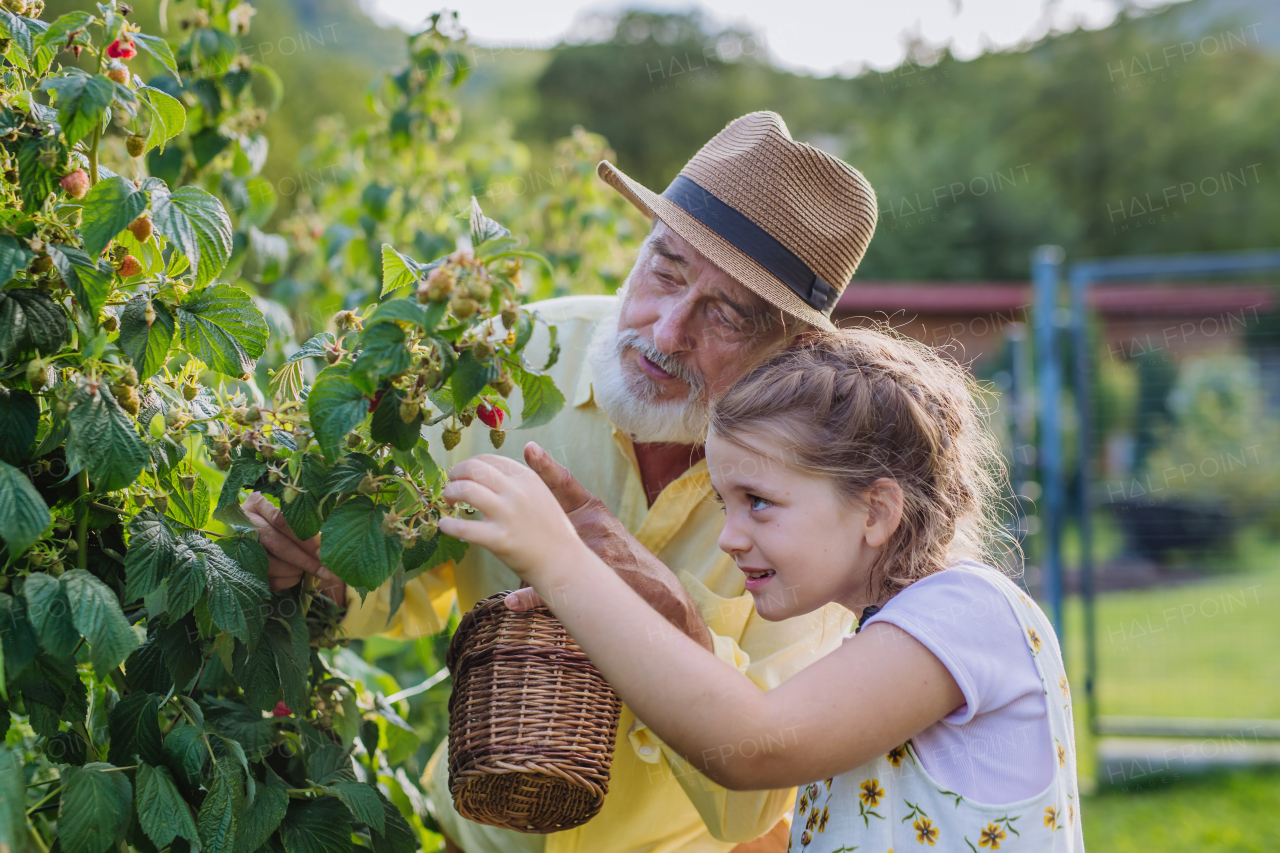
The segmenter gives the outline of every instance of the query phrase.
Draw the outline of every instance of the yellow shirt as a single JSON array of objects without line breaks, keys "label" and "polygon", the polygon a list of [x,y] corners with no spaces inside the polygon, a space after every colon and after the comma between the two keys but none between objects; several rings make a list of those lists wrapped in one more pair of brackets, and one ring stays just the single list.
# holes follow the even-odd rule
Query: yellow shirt
[{"label": "yellow shirt", "polygon": [[[713,499],[706,461],[700,461],[662,491],[648,508],[632,444],[593,402],[587,350],[596,322],[610,312],[615,296],[579,296],[550,300],[529,307],[556,328],[562,352],[550,374],[568,401],[563,411],[547,426],[511,433],[499,453],[520,460],[525,443],[535,440],[608,507],[633,535],[677,574],[712,632],[715,654],[767,690],[839,646],[853,623],[852,613],[833,603],[812,614],[772,624],[756,615],[740,569],[717,545],[724,518]],[[623,707],[608,796],[600,814],[581,828],[545,836],[545,853],[718,853],[765,834],[790,810],[796,791],[729,792],[693,769]],[[388,621],[389,586],[385,585],[361,601],[353,589],[348,589],[349,611],[342,625],[352,637],[380,634],[408,639],[439,632],[455,599],[464,613],[492,593],[521,586],[517,576],[483,548],[472,547],[457,567],[448,563],[406,581],[403,607]],[[429,438],[437,460],[451,465],[469,456],[493,451],[485,429],[465,430],[461,444],[441,460],[434,432]],[[721,750],[762,751],[786,747],[786,731],[762,743],[724,744]],[[549,338],[541,323],[527,351],[530,364],[544,364]],[[520,413],[519,391],[509,401],[513,413]]]}]

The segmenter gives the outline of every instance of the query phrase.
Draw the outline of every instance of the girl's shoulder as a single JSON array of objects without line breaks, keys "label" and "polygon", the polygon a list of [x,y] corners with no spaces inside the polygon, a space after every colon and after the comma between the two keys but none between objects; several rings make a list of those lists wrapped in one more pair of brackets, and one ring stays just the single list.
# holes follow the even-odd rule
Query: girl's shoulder
[{"label": "girl's shoulder", "polygon": [[917,581],[899,592],[884,605],[880,612],[909,612],[915,620],[940,631],[950,626],[971,625],[973,620],[1010,617],[1017,621],[1011,604],[1015,600],[1034,607],[1034,603],[1006,574],[988,565],[964,560]]}]

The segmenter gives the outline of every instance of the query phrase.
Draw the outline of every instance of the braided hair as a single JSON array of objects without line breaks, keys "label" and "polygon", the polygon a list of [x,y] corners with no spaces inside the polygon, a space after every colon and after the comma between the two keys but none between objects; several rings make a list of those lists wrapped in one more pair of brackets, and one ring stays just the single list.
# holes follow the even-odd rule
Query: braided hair
[{"label": "braided hair", "polygon": [[988,428],[977,384],[963,367],[931,347],[884,328],[849,328],[830,333],[814,333],[748,373],[713,403],[709,426],[719,437],[751,450],[743,439],[753,437],[772,450],[780,461],[802,471],[830,478],[845,498],[856,504],[881,477],[895,481],[903,493],[903,518],[870,571],[872,601],[880,601],[958,559],[976,559],[1012,572],[1020,564],[1020,549],[996,516],[1007,487],[1007,474],[997,440]]}]

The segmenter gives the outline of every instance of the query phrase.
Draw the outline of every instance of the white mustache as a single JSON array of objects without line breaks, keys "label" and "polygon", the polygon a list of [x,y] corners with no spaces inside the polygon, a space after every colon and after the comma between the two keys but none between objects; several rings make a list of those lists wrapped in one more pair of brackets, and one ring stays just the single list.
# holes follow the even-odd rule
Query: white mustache
[{"label": "white mustache", "polygon": [[618,331],[616,340],[617,352],[619,356],[628,348],[633,348],[654,364],[689,386],[692,395],[700,394],[704,386],[703,378],[678,357],[661,352],[650,342],[646,340],[634,329]]}]

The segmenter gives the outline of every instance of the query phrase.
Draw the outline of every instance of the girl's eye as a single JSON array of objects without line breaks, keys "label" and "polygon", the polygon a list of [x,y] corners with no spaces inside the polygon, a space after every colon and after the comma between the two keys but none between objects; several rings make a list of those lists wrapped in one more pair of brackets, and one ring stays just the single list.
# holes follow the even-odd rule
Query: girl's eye
[{"label": "girl's eye", "polygon": [[761,511],[773,505],[771,502],[765,499],[752,495],[747,495],[751,511]]}]

